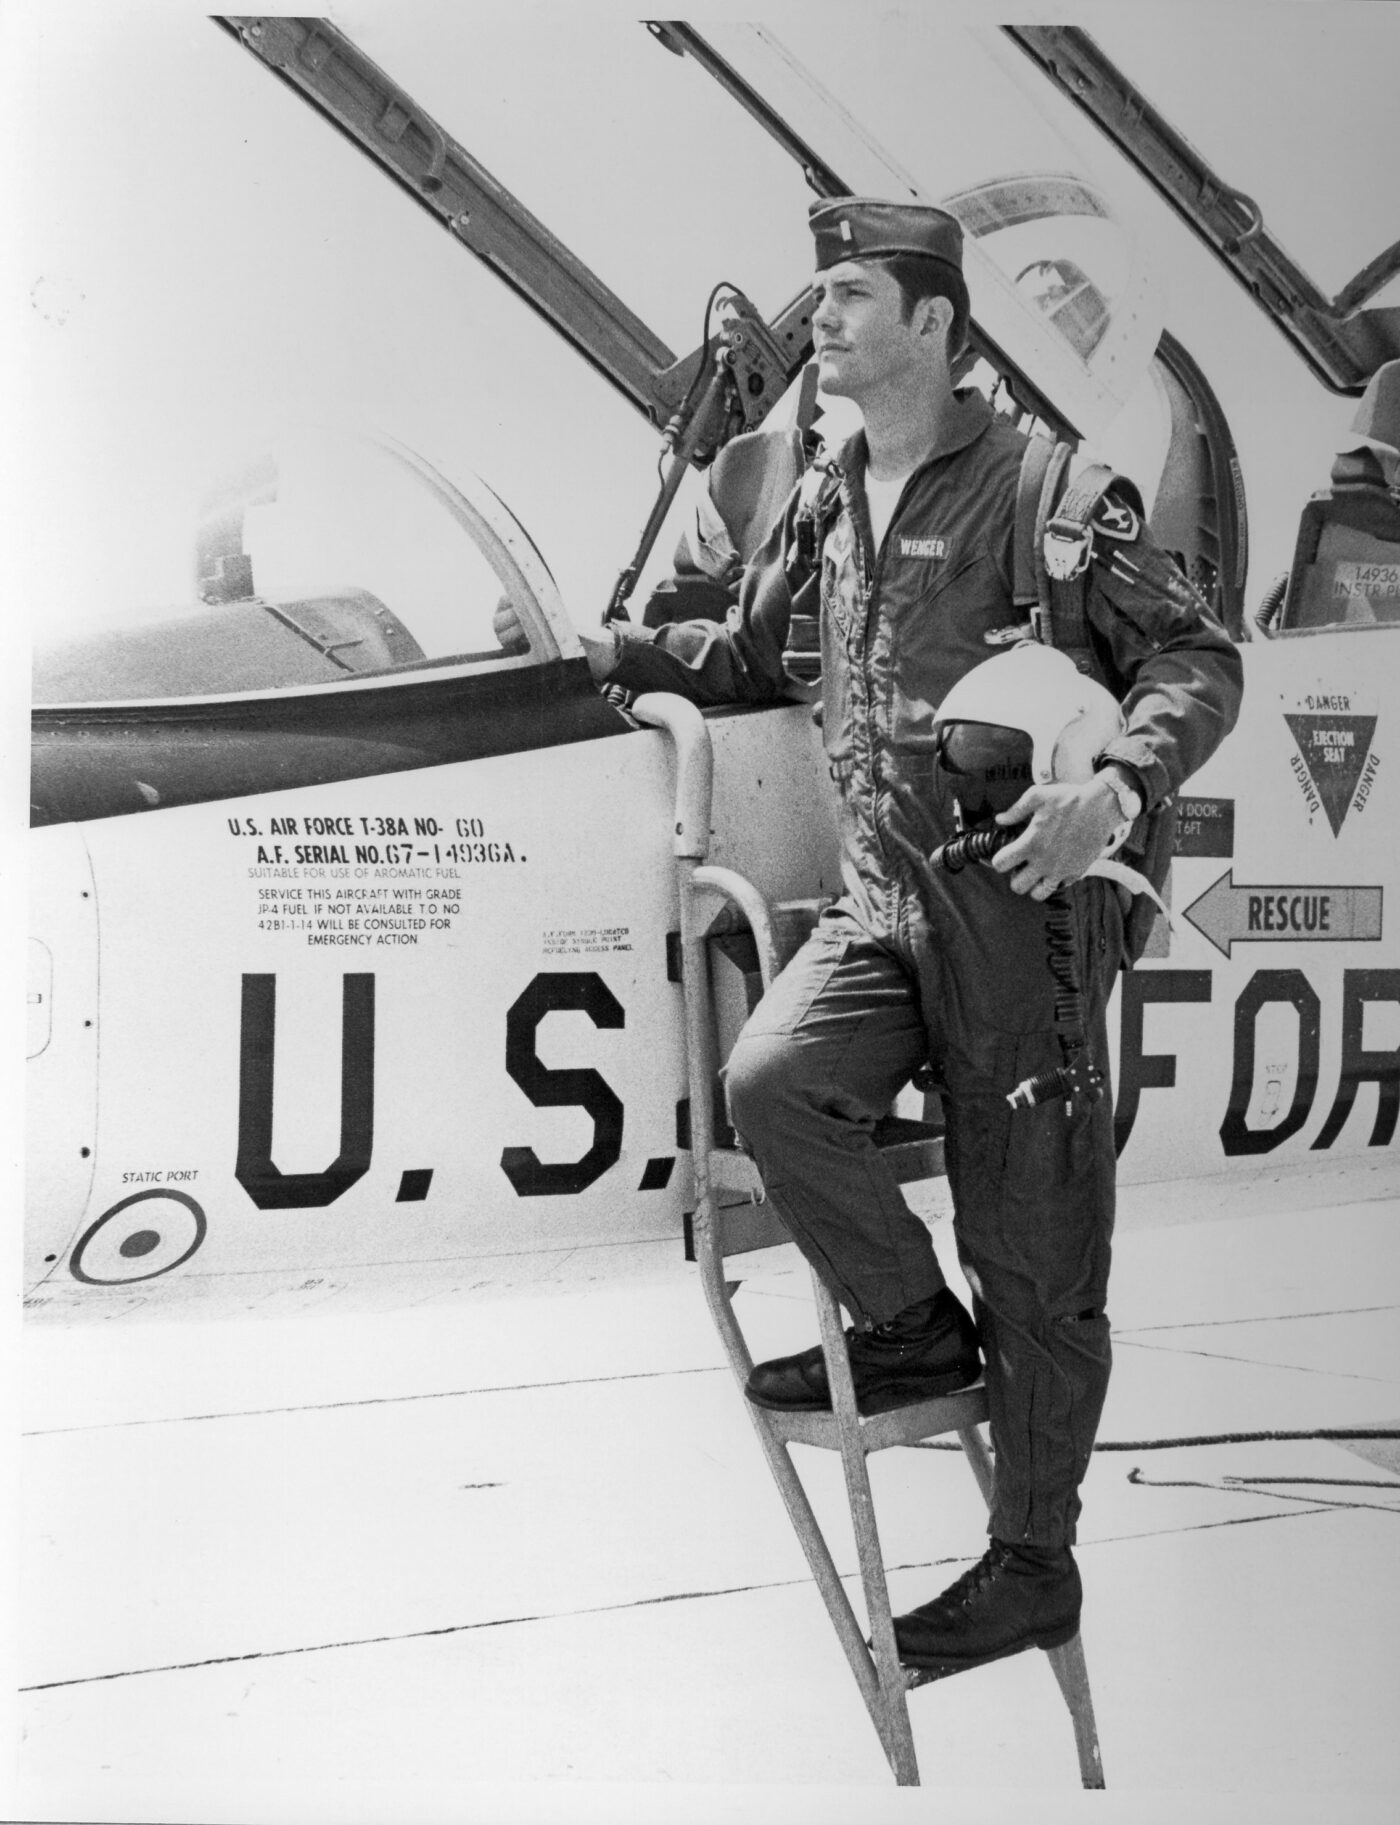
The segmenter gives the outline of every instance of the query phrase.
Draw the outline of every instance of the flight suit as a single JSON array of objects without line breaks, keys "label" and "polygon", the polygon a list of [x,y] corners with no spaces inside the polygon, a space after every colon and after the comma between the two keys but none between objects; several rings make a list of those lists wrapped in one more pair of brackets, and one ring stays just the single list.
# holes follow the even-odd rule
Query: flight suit
[{"label": "flight suit", "polygon": [[[1063,1063],[1047,956],[1047,910],[985,866],[950,875],[929,868],[929,853],[955,832],[948,780],[935,762],[934,713],[958,678],[1016,637],[1011,567],[1015,498],[1025,440],[972,391],[961,395],[934,451],[906,484],[879,552],[874,551],[863,486],[865,439],[857,435],[839,454],[840,506],[814,562],[803,558],[798,491],[749,565],[727,622],[627,630],[612,679],[634,689],[671,689],[702,703],[773,700],[789,692],[781,663],[790,614],[820,612],[823,742],[839,801],[844,895],[766,995],[738,1040],[725,1071],[732,1121],[758,1161],[768,1195],[804,1252],[858,1324],[881,1323],[943,1285],[926,1226],[910,1211],[870,1138],[874,1122],[925,1061],[943,1088],[955,1236],[983,1342],[996,1467],[993,1536],[1051,1547],[1070,1543],[1111,1365],[1106,1301],[1115,1176],[1111,1097],[1011,1111],[1005,1097],[1020,1080]],[[1124,708],[1127,730],[1104,750],[1140,777],[1150,807],[1178,789],[1229,732],[1240,702],[1241,658],[1203,601],[1146,531],[1091,567],[1085,606],[1095,661]],[[1072,886],[1079,974],[1091,1053],[1107,1071],[1106,1007],[1122,957],[1122,916],[1115,888],[1096,878]]]}]

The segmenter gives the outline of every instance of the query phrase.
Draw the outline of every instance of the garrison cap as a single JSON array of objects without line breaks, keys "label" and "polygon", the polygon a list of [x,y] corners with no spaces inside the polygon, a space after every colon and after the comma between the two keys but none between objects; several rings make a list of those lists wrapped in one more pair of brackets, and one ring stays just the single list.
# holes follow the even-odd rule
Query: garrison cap
[{"label": "garrison cap", "polygon": [[935,258],[961,271],[963,232],[957,220],[943,210],[927,205],[904,204],[866,197],[844,197],[817,202],[809,207],[809,225],[816,242],[816,270],[822,271],[844,260],[907,253]]}]

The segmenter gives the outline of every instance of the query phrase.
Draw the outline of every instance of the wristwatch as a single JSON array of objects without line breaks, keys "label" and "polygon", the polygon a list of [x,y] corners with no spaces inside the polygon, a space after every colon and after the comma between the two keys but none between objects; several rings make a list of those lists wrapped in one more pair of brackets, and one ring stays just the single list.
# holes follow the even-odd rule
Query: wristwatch
[{"label": "wristwatch", "polygon": [[1110,787],[1117,801],[1122,818],[1131,825],[1140,816],[1144,808],[1144,801],[1140,792],[1124,780],[1120,772],[1115,770],[1119,763],[1109,761],[1096,770],[1096,777],[1102,777]]}]

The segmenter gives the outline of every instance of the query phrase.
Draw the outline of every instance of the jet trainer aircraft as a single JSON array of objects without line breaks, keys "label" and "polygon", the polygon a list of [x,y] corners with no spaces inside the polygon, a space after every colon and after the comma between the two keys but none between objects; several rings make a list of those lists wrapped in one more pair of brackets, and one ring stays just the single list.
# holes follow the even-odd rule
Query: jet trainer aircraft
[{"label": "jet trainer aircraft", "polygon": [[[576,29],[633,110],[620,136],[604,101],[562,147],[540,129],[576,79],[579,39],[516,30],[525,85],[502,100],[466,15],[397,41],[390,14],[349,6],[331,20],[258,16],[205,21],[190,88],[164,95],[162,69],[144,68],[152,157],[176,108],[275,109],[279,151],[329,122],[347,140],[305,157],[370,162],[390,179],[365,210],[416,201],[424,275],[477,260],[512,313],[543,319],[587,381],[609,445],[545,379],[528,401],[477,330],[483,446],[516,413],[510,479],[427,460],[412,433],[314,421],[283,429],[203,500],[188,603],[136,606],[36,635],[25,1302],[36,1315],[113,1316],[146,1304],[249,1302],[272,1291],[311,1305],[376,1286],[505,1282],[572,1253],[599,1277],[625,1247],[679,1250],[691,1193],[672,852],[674,770],[665,738],[593,688],[572,621],[605,608],[560,591],[575,546],[606,550],[614,612],[669,613],[663,581],[678,536],[743,554],[764,528],[703,493],[703,473],[736,435],[840,427],[839,403],[812,400],[804,201],[852,192],[939,201],[964,223],[975,328],[968,375],[1005,413],[1119,465],[1142,485],[1154,529],[1249,651],[1243,721],[1182,799],[1165,922],[1119,993],[1114,1081],[1123,1180],[1163,1180],[1391,1148],[1400,1104],[1395,721],[1400,712],[1400,243],[1356,257],[1314,222],[1274,231],[1274,196],[1207,155],[1212,96],[1185,89],[1185,131],[1158,105],[1180,72],[1071,27],[951,28],[905,19],[864,24],[860,59],[832,38],[800,46],[758,24],[591,22]],[[833,830],[810,712],[796,705],[706,714],[717,766],[712,855],[781,902],[837,891]],[[233,349],[248,365],[327,371],[299,396],[357,406],[394,374],[343,373],[290,282],[280,302],[285,340]],[[236,294],[246,256],[232,224],[251,193],[270,237],[280,200],[253,151],[187,243]],[[705,333],[682,357],[546,224],[559,212],[665,316]],[[426,278],[346,266],[366,302],[420,321]],[[659,492],[609,455],[666,436]],[[974,86],[998,143],[961,131],[949,95]],[[528,651],[505,651],[491,628],[503,592],[526,628]],[[528,530],[494,490],[540,494]],[[599,194],[624,181],[648,196],[650,214]],[[445,354],[436,390],[450,398],[461,374]],[[1287,249],[1299,237],[1322,261],[1315,276]]]}]

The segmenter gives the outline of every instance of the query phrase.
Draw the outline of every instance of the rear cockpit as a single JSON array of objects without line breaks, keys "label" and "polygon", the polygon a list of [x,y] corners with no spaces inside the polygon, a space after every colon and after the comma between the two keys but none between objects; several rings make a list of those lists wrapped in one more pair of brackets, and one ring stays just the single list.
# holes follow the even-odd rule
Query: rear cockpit
[{"label": "rear cockpit", "polygon": [[[33,696],[39,706],[229,697],[265,692],[294,692],[370,678],[452,668],[470,671],[515,668],[558,657],[571,636],[550,577],[524,531],[484,483],[466,476],[461,490],[421,459],[384,437],[319,425],[284,431],[267,449],[210,492],[191,540],[194,602],[79,628],[36,642]],[[529,648],[520,654],[503,651],[492,630],[492,614],[503,593],[517,603]]]},{"label": "rear cockpit", "polygon": [[1330,485],[1312,496],[1303,509],[1292,566],[1261,610],[1259,624],[1264,632],[1282,635],[1400,625],[1400,360],[1381,367],[1369,383],[1353,423],[1331,466]]}]

